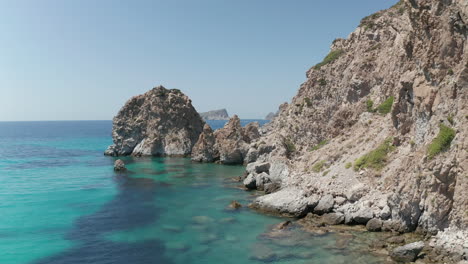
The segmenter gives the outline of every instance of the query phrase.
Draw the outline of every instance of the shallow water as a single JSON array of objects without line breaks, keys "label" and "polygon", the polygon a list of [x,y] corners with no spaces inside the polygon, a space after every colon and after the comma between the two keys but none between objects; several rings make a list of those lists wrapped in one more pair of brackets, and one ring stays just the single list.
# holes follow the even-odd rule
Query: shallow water
[{"label": "shallow water", "polygon": [[0,223],[0,264],[16,263],[180,263],[262,263],[258,258],[265,262],[280,263],[379,263],[380,259],[363,251],[369,240],[366,233],[357,233],[351,236],[334,233],[318,235],[305,232],[297,227],[279,234],[270,232],[272,226],[285,220],[280,218],[259,214],[244,207],[236,212],[226,209],[232,199],[246,205],[254,198],[254,194],[236,188],[239,184],[231,179],[242,174],[244,167],[193,163],[188,159],[178,158],[124,158],[129,173],[117,174],[113,171],[114,158],[102,156],[103,151],[111,142],[111,121],[84,121],[80,122],[0,122]]}]

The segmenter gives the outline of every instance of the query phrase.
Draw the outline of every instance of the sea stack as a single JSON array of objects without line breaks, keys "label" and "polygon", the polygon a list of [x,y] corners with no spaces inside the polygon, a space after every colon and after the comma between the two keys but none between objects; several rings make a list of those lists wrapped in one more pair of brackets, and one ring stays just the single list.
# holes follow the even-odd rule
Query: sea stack
[{"label": "sea stack", "polygon": [[188,156],[203,130],[204,122],[193,106],[190,99],[178,89],[167,89],[162,86],[157,86],[144,94],[133,97],[123,106],[117,115],[113,120],[113,128],[112,132],[114,144],[105,151],[105,155],[116,156],[123,156],[127,155],[140,156]]}]

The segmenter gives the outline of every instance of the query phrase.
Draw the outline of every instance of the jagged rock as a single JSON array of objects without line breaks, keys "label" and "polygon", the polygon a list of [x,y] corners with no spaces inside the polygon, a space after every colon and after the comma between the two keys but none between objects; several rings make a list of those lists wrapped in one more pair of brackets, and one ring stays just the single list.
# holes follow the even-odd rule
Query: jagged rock
[{"label": "jagged rock", "polygon": [[177,89],[168,90],[162,86],[158,86],[142,95],[136,96],[130,99],[113,119],[113,138],[114,144],[109,147],[105,153],[106,155],[117,156],[131,155],[140,156],[183,156],[190,155],[193,147],[202,131],[204,123],[192,105],[190,99]]},{"label": "jagged rock", "polygon": [[399,262],[405,262],[403,263],[411,262],[415,261],[418,255],[422,250],[424,247],[424,242],[420,241],[412,243],[399,247],[395,248],[390,254],[391,258],[396,261]]},{"label": "jagged rock", "polygon": [[120,159],[119,159],[114,162],[114,171],[126,171],[125,163]]},{"label": "jagged rock", "polygon": [[344,215],[340,213],[329,213],[322,215],[321,219],[324,224],[329,225],[336,225],[343,224],[345,219]]},{"label": "jagged rock", "polygon": [[375,232],[381,231],[383,223],[382,224],[382,220],[376,218],[372,218],[374,219],[369,220],[366,225],[366,228],[368,231]]},{"label": "jagged rock", "polygon": [[199,113],[203,120],[227,120],[230,118],[226,109],[220,109],[218,110],[214,110],[206,112]]},{"label": "jagged rock", "polygon": [[191,158],[193,161],[204,162],[212,162],[219,158],[219,154],[215,148],[215,139],[213,131],[209,125],[205,124],[203,128],[203,132],[200,135],[198,140],[194,146],[192,150],[192,154]]},{"label": "jagged rock", "polygon": [[334,199],[332,195],[326,195],[322,197],[317,205],[314,209],[314,213],[319,214],[319,215],[324,214],[330,212],[333,208],[334,203]]},{"label": "jagged rock", "polygon": [[241,126],[239,117],[235,114],[226,124],[223,128],[219,129],[214,132],[215,140],[215,144],[214,148],[219,154],[219,159],[220,163],[225,164],[243,164],[249,149],[249,143],[257,137],[258,131],[258,124],[250,124],[243,128]]}]

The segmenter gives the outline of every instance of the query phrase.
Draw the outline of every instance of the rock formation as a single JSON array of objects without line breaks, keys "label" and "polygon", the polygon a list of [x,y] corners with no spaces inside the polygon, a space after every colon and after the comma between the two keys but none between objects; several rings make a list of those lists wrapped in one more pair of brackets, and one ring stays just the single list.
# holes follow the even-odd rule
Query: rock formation
[{"label": "rock formation", "polygon": [[214,110],[206,112],[200,113],[200,117],[201,116],[203,120],[229,120],[229,116],[227,110],[225,109],[220,109],[218,110]]},{"label": "rock formation", "polygon": [[190,99],[180,91],[176,89],[169,90],[161,86],[154,88],[142,95],[136,96],[130,99],[122,108],[113,120],[113,132],[112,130],[114,144],[107,149],[104,154],[114,156],[128,155],[141,156],[185,156],[191,154],[192,149],[203,129],[204,122],[192,105]]},{"label": "rock formation", "polygon": [[234,115],[225,125],[224,127],[213,132],[211,128],[207,125],[205,125],[204,129],[193,149],[192,154],[192,161],[211,162],[216,161],[225,164],[243,164],[246,159],[249,148],[252,141],[260,137],[259,130],[259,124],[255,122],[247,124],[245,127],[242,127],[238,116]]},{"label": "rock formation", "polygon": [[403,0],[390,8],[364,18],[358,28],[346,38],[333,41],[330,52],[323,61],[310,69],[304,82],[290,104],[281,105],[278,117],[262,128],[262,136],[252,143],[247,155],[249,162],[244,183],[247,188],[266,190],[266,186],[271,186],[274,192],[258,198],[251,205],[256,208],[294,216],[303,216],[309,212],[322,214],[333,213],[343,215],[346,224],[365,224],[373,219],[368,228],[406,232],[417,230],[429,235],[438,233],[432,245],[441,251],[448,250],[451,256],[460,259],[468,259],[468,245],[463,242],[455,245],[436,241],[468,241],[468,196],[466,192],[468,188],[468,52],[468,4],[466,0],[441,1],[437,0]]}]

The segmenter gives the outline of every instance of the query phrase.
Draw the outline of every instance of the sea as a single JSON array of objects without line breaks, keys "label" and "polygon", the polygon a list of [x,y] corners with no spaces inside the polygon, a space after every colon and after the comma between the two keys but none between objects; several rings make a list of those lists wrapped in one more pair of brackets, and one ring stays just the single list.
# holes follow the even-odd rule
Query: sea
[{"label": "sea", "polygon": [[[40,122],[0,122],[0,264],[76,264],[80,263],[103,264],[205,263],[209,264],[278,263],[381,263],[382,259],[369,253],[365,249],[372,242],[364,231],[345,235],[338,233],[317,234],[306,232],[300,228],[291,228],[286,235],[275,235],[274,226],[288,219],[262,214],[248,208],[248,204],[261,193],[244,191],[235,178],[243,174],[245,167],[194,163],[188,158],[146,158],[122,157],[129,170],[125,173],[115,173],[112,166],[116,158],[104,156],[103,152],[111,142],[112,121],[44,121]],[[235,200],[244,206],[238,210],[229,210],[228,205]],[[222,127],[226,121],[208,121],[214,129]],[[242,120],[243,125],[251,121],[257,121],[263,125],[267,120]]]}]

